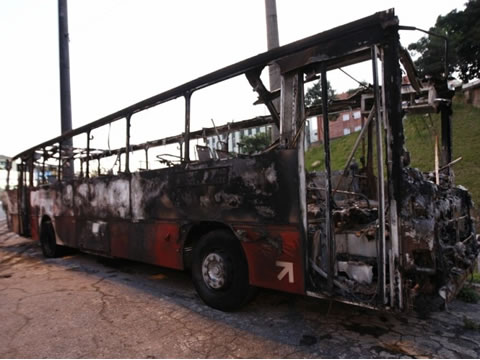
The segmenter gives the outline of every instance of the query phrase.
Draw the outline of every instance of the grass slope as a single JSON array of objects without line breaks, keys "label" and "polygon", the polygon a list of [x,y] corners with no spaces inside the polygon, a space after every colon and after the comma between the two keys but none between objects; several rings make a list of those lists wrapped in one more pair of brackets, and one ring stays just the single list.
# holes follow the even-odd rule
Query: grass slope
[{"label": "grass slope", "polygon": [[[461,156],[464,159],[452,167],[456,176],[456,183],[465,186],[472,194],[477,210],[480,205],[480,109],[463,103],[463,97],[455,97],[453,108],[453,160]],[[406,147],[411,156],[411,166],[418,168],[423,171],[432,171],[434,167],[434,137],[437,133],[441,142],[440,119],[440,114],[432,114],[431,117],[427,115],[411,115],[406,117],[404,121],[404,127],[406,142]],[[359,133],[358,132],[331,141],[331,162],[333,171],[342,169]],[[308,170],[324,170],[323,153],[323,146],[310,148],[306,155],[305,159]],[[361,155],[361,145],[355,155],[358,163]],[[312,164],[316,161],[320,162],[314,168]]]}]

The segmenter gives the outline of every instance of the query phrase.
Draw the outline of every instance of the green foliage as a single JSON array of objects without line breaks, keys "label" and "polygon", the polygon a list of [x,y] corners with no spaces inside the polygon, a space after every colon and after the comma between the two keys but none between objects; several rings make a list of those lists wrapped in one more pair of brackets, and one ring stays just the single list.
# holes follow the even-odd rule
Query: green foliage
[{"label": "green foliage", "polygon": [[[321,81],[319,80],[318,80],[310,87],[305,95],[305,105],[308,107],[316,105],[321,105],[322,99]],[[331,98],[335,95],[335,91],[334,88],[333,90],[329,81],[327,81],[327,89],[328,97]]]},{"label": "green foliage", "polygon": [[271,138],[269,134],[265,132],[265,133],[260,132],[252,136],[241,136],[241,153],[252,154],[264,150],[270,143]]},{"label": "green foliage", "polygon": [[[342,169],[355,142],[358,133],[352,133],[352,134],[331,140],[330,145],[331,159],[330,160],[332,170],[338,170]],[[324,171],[324,150],[323,145],[313,147],[306,152],[305,159],[307,170]]]},{"label": "green foliage", "polygon": [[476,304],[480,300],[480,296],[476,291],[475,289],[467,286],[464,286],[460,291],[457,296],[457,298],[463,301],[468,303],[472,303]]},{"label": "green foliage", "polygon": [[476,272],[475,271],[472,275],[471,281],[474,283],[480,283],[480,273]]},{"label": "green foliage", "polygon": [[[446,36],[449,40],[449,52],[448,56],[449,72],[458,71],[462,80],[467,81],[480,76],[480,0],[470,0],[466,5],[465,10],[461,11],[453,10],[445,16],[439,16],[434,27],[430,29],[431,32]],[[445,47],[444,40],[436,36],[428,35],[409,45],[408,49],[421,56],[414,62],[421,75],[428,75],[438,78],[444,77],[444,71]]]}]

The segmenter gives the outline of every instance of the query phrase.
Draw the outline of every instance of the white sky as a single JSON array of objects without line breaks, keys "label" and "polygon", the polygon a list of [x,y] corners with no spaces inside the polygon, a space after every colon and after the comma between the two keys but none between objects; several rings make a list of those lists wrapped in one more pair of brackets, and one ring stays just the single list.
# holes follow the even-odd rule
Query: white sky
[{"label": "white sky", "polygon": [[[73,127],[75,128],[163,91],[230,64],[266,51],[266,34],[264,0],[213,1],[175,0],[69,0],[70,59]],[[11,156],[60,134],[57,0],[0,0],[0,150],[0,154]],[[309,0],[277,0],[277,6],[280,41],[282,45],[377,12],[394,7],[401,24],[428,29],[433,26],[438,15],[443,15],[455,8],[463,9],[464,0],[404,1],[386,0],[337,0],[333,1]],[[264,108],[250,106],[256,98],[245,78],[241,77],[226,84],[195,93],[192,98],[192,130],[211,125],[211,117],[219,124],[267,113]],[[179,99],[165,110],[155,110],[146,115],[147,132],[132,134],[137,142],[180,133],[183,128],[183,100]],[[337,92],[352,88],[356,85],[344,75],[332,74],[331,81]],[[422,36],[420,32],[401,32],[401,41],[405,46]],[[353,68],[350,73],[360,80],[368,78],[363,68]],[[240,92],[232,90],[229,85],[235,85]]]}]

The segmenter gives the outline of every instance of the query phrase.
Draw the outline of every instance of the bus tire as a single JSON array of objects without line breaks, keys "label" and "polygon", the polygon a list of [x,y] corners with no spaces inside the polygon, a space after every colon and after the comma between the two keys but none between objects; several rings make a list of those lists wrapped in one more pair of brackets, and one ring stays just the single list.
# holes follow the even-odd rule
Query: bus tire
[{"label": "bus tire", "polygon": [[41,227],[40,240],[42,252],[45,257],[49,258],[53,258],[61,256],[62,250],[60,245],[56,244],[56,240],[55,233],[52,223],[49,221],[45,221]]},{"label": "bus tire", "polygon": [[249,285],[248,270],[248,265],[242,247],[238,241],[230,232],[223,230],[215,230],[204,235],[194,247],[193,253],[192,274],[193,282],[197,292],[202,300],[209,306],[222,311],[232,311],[240,308],[253,298],[255,292],[255,288]]}]

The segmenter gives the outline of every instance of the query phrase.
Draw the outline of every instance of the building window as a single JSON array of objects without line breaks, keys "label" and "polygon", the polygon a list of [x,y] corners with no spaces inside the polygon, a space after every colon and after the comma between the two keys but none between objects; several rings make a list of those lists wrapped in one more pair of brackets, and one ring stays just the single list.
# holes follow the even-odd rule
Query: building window
[{"label": "building window", "polygon": [[344,135],[346,135],[350,134],[350,128],[344,128],[343,131]]},{"label": "building window", "polygon": [[353,114],[353,118],[356,119],[360,119],[361,115],[360,111],[355,111]]},{"label": "building window", "polygon": [[349,114],[343,114],[343,118],[342,116],[343,121],[348,121],[349,119]]},{"label": "building window", "polygon": [[250,127],[248,130],[248,135],[252,135],[252,130]]},{"label": "building window", "polygon": [[354,131],[356,132],[361,130],[361,126],[355,126]]}]

